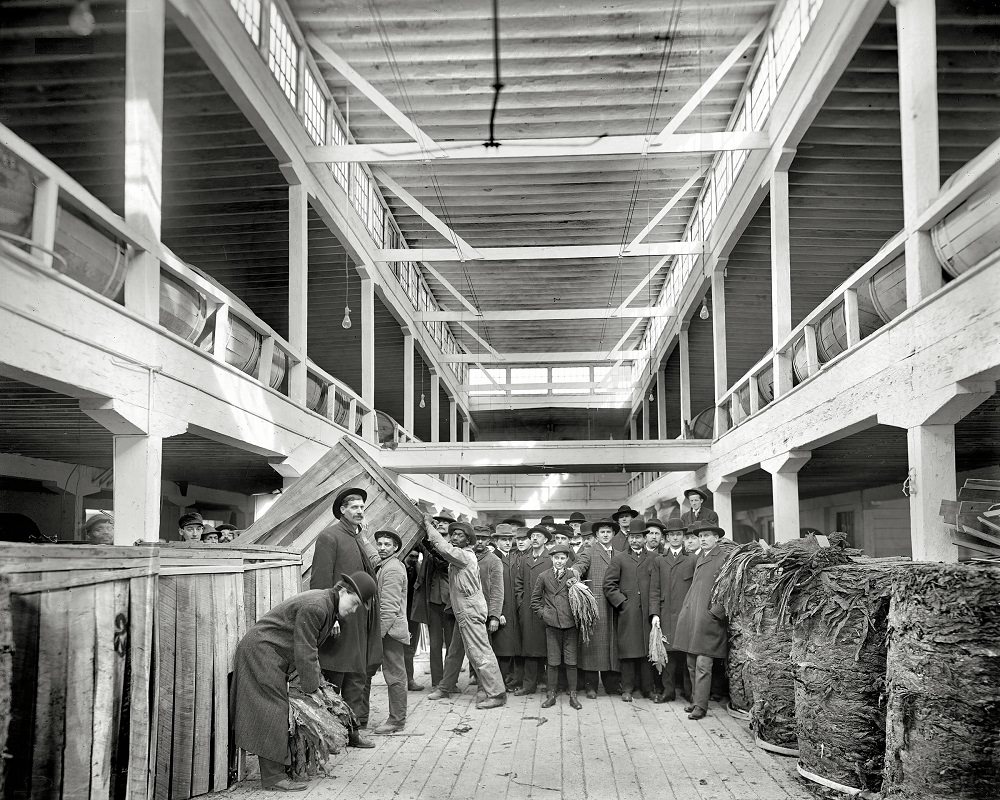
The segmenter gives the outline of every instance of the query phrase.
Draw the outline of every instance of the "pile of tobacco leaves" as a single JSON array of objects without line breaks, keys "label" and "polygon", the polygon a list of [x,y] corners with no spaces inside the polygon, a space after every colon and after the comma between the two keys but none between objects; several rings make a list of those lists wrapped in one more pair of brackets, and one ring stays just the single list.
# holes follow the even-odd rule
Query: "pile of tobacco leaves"
[{"label": "pile of tobacco leaves", "polygon": [[294,679],[289,684],[289,728],[292,774],[297,778],[309,778],[321,773],[326,774],[326,767],[330,755],[340,753],[347,745],[350,731],[358,724],[356,717],[333,685],[324,682],[319,691],[322,703],[313,695],[306,694]]}]

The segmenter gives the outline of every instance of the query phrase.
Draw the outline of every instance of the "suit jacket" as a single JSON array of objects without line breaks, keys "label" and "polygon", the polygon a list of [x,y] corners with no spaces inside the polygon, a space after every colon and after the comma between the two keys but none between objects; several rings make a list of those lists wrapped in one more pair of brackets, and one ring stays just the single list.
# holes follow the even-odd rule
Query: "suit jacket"
[{"label": "suit jacket", "polygon": [[577,560],[572,569],[587,582],[597,601],[598,609],[598,618],[588,644],[580,643],[578,667],[583,670],[592,671],[617,671],[619,667],[618,645],[614,627],[615,622],[613,608],[604,593],[603,589],[605,574],[616,551],[609,553],[598,543],[582,549],[577,554]]},{"label": "suit jacket", "polygon": [[[369,667],[381,663],[381,633],[378,597],[366,614],[363,608],[341,621],[339,637],[328,639],[320,648],[319,655],[322,668],[333,672],[366,673]],[[341,518],[318,535],[316,542],[311,572],[310,589],[330,589],[346,575],[363,570],[377,580],[375,566],[363,550],[355,527]]]},{"label": "suit jacket", "polygon": [[378,587],[380,614],[380,630],[383,637],[388,636],[404,644],[408,644],[410,640],[406,614],[405,598],[407,579],[405,568],[398,558],[392,557],[383,562],[378,572]]},{"label": "suit jacket", "polygon": [[650,588],[650,613],[660,616],[661,629],[668,642],[668,649],[674,649],[677,622],[682,606],[690,588],[697,557],[688,555],[683,549],[678,555],[673,555],[668,548],[667,552],[655,559]]},{"label": "suit jacket", "polygon": [[556,578],[554,567],[544,571],[536,580],[531,597],[531,606],[533,613],[543,621],[546,626],[561,629],[575,628],[576,624],[569,605],[567,580],[571,574],[567,569],[560,580]]},{"label": "suit jacket", "polygon": [[673,648],[687,653],[710,656],[714,658],[725,658],[728,650],[728,623],[723,606],[711,603],[715,579],[733,545],[718,544],[710,551],[702,551],[697,559],[690,589],[685,598],[676,627]]},{"label": "suit jacket", "polygon": [[544,549],[541,556],[535,558],[529,550],[522,554],[518,570],[515,577],[515,591],[521,629],[521,640],[522,656],[530,658],[541,658],[547,655],[546,633],[544,623],[532,612],[530,604],[531,593],[538,578],[545,570],[552,568],[551,558]]},{"label": "suit jacket", "polygon": [[504,556],[498,551],[497,555],[501,564],[504,592],[503,597],[502,616],[505,622],[491,637],[491,641],[495,654],[499,657],[508,657],[521,655],[521,637],[514,583],[518,560],[514,555],[514,551],[508,556]]},{"label": "suit jacket", "polygon": [[613,556],[605,574],[603,585],[604,594],[617,611],[616,630],[619,659],[638,658],[648,655],[648,646],[650,627],[648,617],[644,612],[648,605],[640,590],[639,569],[655,556],[644,549],[637,555],[631,552],[617,553]]},{"label": "suit jacket", "polygon": [[482,589],[487,603],[487,617],[499,618],[503,612],[504,598],[503,566],[497,555],[488,550],[480,554],[476,554],[479,566]]},{"label": "suit jacket", "polygon": [[695,522],[706,522],[717,526],[719,522],[718,514],[712,509],[704,504],[696,517],[691,510],[684,512],[681,516],[681,521],[685,526],[689,526]]}]

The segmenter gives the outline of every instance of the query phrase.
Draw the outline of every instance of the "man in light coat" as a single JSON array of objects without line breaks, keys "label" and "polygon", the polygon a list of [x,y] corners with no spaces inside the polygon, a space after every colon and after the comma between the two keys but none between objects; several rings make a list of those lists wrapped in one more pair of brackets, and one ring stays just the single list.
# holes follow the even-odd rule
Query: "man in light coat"
[{"label": "man in light coat", "polygon": [[[472,550],[475,539],[471,525],[457,521],[449,526],[450,543],[439,533],[430,518],[425,518],[425,531],[430,544],[449,564],[449,588],[451,605],[462,644],[479,677],[480,691],[477,696],[477,709],[487,709],[503,706],[506,702],[506,690],[496,657],[490,645],[487,631],[488,607],[483,592],[478,562]],[[442,685],[428,696],[433,699],[446,698],[449,692]],[[447,671],[441,682],[450,679],[454,682],[461,667],[461,658],[453,679]]]},{"label": "man in light coat", "polygon": [[388,690],[389,717],[373,731],[377,734],[389,734],[404,729],[407,711],[407,678],[405,658],[405,651],[410,639],[406,603],[407,576],[405,567],[397,556],[402,548],[402,539],[395,531],[381,530],[375,533],[376,547],[382,560],[377,579],[383,652],[382,671]]}]

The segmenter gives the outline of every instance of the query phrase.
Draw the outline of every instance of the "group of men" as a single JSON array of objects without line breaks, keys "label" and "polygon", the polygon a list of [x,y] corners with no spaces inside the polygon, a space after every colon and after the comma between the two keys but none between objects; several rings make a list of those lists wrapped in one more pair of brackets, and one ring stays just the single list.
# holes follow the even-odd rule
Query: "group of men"
[{"label": "group of men", "polygon": [[208,523],[198,511],[182,513],[178,521],[178,534],[183,541],[194,542],[200,542],[206,544],[224,544],[233,541],[237,532],[236,526],[229,523],[223,523],[215,527]]}]

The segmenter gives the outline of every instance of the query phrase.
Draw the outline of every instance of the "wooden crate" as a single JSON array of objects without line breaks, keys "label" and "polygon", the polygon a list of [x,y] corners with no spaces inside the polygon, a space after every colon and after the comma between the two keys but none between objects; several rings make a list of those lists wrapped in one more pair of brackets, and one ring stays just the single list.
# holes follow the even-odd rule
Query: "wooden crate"
[{"label": "wooden crate", "polygon": [[4,785],[6,798],[151,798],[153,786],[149,766],[157,709],[149,700],[155,693],[154,651],[158,556],[154,548],[0,544],[0,572],[10,581],[10,620],[13,637],[12,702]]},{"label": "wooden crate", "polygon": [[229,689],[236,647],[250,625],[274,605],[299,592],[301,556],[287,548],[171,543],[160,546],[160,591],[159,595],[160,641],[157,748],[155,762],[155,797],[159,800],[180,800],[228,788],[231,777],[240,773],[242,760],[230,746]]}]

